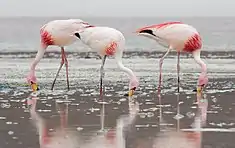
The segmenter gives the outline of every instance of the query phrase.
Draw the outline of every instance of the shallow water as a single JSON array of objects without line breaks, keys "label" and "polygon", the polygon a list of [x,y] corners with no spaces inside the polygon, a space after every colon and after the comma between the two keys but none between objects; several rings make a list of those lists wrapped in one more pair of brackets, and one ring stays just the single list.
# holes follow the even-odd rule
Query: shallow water
[{"label": "shallow water", "polygon": [[[95,58],[85,59],[77,55],[69,54],[69,71],[71,90],[67,92],[66,87],[65,71],[63,68],[53,91],[49,91],[54,76],[59,65],[59,60],[55,55],[49,58],[44,58],[38,66],[36,74],[38,78],[40,90],[36,96],[31,95],[29,87],[25,85],[25,80],[24,78],[28,71],[31,60],[29,54],[18,54],[16,59],[13,54],[1,56],[0,61],[0,138],[0,148],[36,148],[40,147],[40,136],[45,135],[41,143],[45,143],[48,148],[58,148],[62,147],[75,148],[80,147],[85,148],[96,147],[109,148],[114,147],[123,148],[122,146],[137,148],[171,148],[169,147],[182,148],[235,148],[234,138],[235,134],[235,102],[234,97],[235,79],[234,66],[235,60],[229,56],[215,54],[203,56],[208,64],[208,71],[210,81],[205,91],[204,102],[200,104],[203,109],[201,115],[197,107],[197,100],[196,93],[192,91],[195,87],[200,70],[198,66],[195,66],[193,59],[185,57],[187,56],[182,54],[181,67],[181,91],[178,101],[176,93],[177,88],[176,71],[176,58],[174,54],[169,56],[164,62],[163,71],[163,84],[161,104],[158,99],[156,92],[158,73],[158,61],[155,57],[162,54],[158,53],[151,57],[143,55],[132,55],[126,54],[123,61],[126,66],[132,69],[140,79],[140,86],[137,90],[134,96],[135,100],[139,103],[139,113],[134,112],[137,118],[127,116],[129,112],[128,98],[124,96],[128,89],[128,79],[125,73],[120,72],[117,68],[114,59],[108,59],[105,68],[105,78],[104,83],[105,87],[105,106],[104,117],[102,114],[102,104],[96,101],[99,97],[99,69],[101,60]],[[124,128],[119,123],[119,121],[124,121]],[[203,122],[199,122],[197,117],[203,118]],[[32,104],[31,106],[27,106],[27,101]],[[33,105],[37,105],[34,112]],[[101,132],[102,124],[104,129]],[[181,116],[176,116],[178,112]]]}]

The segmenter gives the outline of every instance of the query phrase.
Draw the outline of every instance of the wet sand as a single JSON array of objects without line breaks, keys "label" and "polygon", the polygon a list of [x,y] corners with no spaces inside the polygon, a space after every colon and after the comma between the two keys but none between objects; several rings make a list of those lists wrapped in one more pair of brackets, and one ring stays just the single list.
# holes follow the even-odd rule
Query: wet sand
[{"label": "wet sand", "polygon": [[[32,60],[30,54],[21,54],[14,58],[14,54],[5,55],[1,55],[0,62],[0,80],[1,84],[0,91],[0,148],[39,148],[39,135],[47,128],[49,136],[61,142],[59,146],[68,148],[87,147],[118,147],[112,143],[116,136],[108,129],[115,129],[118,118],[122,115],[129,115],[128,98],[123,95],[128,91],[128,79],[125,74],[117,70],[114,59],[109,59],[105,68],[105,77],[104,84],[106,87],[104,100],[108,103],[105,106],[104,135],[102,138],[100,117],[101,117],[102,105],[97,102],[99,95],[99,90],[98,86],[100,61],[93,53],[90,59],[85,59],[83,55],[70,54],[69,58],[70,70],[70,78],[71,90],[66,92],[65,70],[62,70],[55,86],[55,91],[50,91],[49,89],[54,76],[59,65],[58,54],[51,53],[42,60],[37,69],[37,73],[40,89],[36,97],[29,97],[31,93],[29,87],[25,85],[24,75],[27,74],[29,63]],[[181,68],[182,72],[181,77],[181,89],[179,100],[177,100],[176,89],[176,69],[174,53],[169,56],[164,62],[163,83],[161,105],[156,94],[158,71],[157,57],[163,53],[156,53],[151,57],[145,54],[135,56],[133,52],[125,55],[123,61],[126,66],[132,68],[140,79],[140,86],[137,90],[134,97],[139,104],[139,112],[132,124],[126,128],[124,133],[127,147],[140,148],[152,148],[159,147],[164,148],[173,147],[192,148],[196,147],[205,148],[235,148],[234,138],[235,134],[235,102],[234,98],[235,94],[235,70],[234,65],[235,61],[232,54],[224,53],[202,54],[208,64],[209,83],[205,91],[206,98],[208,102],[206,125],[202,127],[201,132],[193,132],[192,124],[194,123],[197,114],[196,93],[192,91],[194,89],[200,69],[192,65],[195,61],[182,54]],[[31,112],[26,102],[27,98],[32,99],[38,98],[36,104],[36,112]],[[177,108],[184,117],[178,121],[174,118],[177,113]],[[32,122],[34,118],[38,122]],[[67,114],[65,107],[68,107]]]}]

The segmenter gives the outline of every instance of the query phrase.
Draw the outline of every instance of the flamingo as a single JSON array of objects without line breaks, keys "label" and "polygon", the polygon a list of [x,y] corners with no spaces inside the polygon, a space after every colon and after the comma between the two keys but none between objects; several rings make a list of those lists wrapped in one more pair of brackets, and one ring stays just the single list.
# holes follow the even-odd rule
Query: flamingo
[{"label": "flamingo", "polygon": [[180,66],[180,52],[185,52],[192,53],[193,56],[195,61],[201,68],[201,73],[198,79],[198,89],[201,89],[206,86],[208,82],[207,71],[207,65],[201,60],[200,56],[202,45],[202,40],[200,35],[196,29],[192,26],[185,24],[181,22],[165,22],[167,23],[163,23],[149,26],[138,29],[136,32],[138,35],[147,37],[155,40],[162,46],[168,48],[166,53],[162,56],[159,62],[159,68],[160,72],[159,77],[159,82],[158,93],[160,94],[161,81],[162,73],[162,66],[164,58],[166,57],[171,50],[176,50],[178,54],[177,65],[178,89],[178,94],[179,92],[179,86],[180,80],[179,76]]},{"label": "flamingo", "polygon": [[40,116],[37,111],[36,109],[37,105],[37,101],[41,99],[39,98],[34,96],[30,96],[26,101],[27,104],[29,108],[29,112],[32,120],[33,125],[35,126],[38,132],[39,136],[39,142],[40,148],[53,148],[57,147],[57,148],[66,146],[70,148],[74,148],[75,146],[73,145],[77,145],[79,144],[81,140],[76,138],[76,141],[75,138],[76,136],[72,133],[65,129],[68,127],[68,111],[69,107],[67,103],[65,106],[65,108],[61,107],[63,108],[59,107],[63,104],[57,104],[56,102],[56,106],[58,106],[58,112],[60,116],[60,129],[59,127],[55,127],[55,129],[52,133],[49,129],[48,126],[48,121]]},{"label": "flamingo", "polygon": [[68,65],[68,63],[64,48],[64,46],[67,46],[73,43],[77,40],[73,35],[75,31],[78,31],[82,29],[88,28],[93,26],[84,21],[80,19],[69,19],[67,20],[54,20],[49,22],[43,26],[40,30],[41,44],[41,48],[39,49],[35,58],[31,65],[29,74],[27,76],[27,81],[31,86],[33,90],[34,91],[38,90],[37,82],[35,74],[35,69],[40,60],[42,59],[45,52],[48,46],[54,45],[55,46],[59,46],[61,49],[61,62],[59,68],[52,84],[51,90],[53,90],[56,80],[61,69],[65,63],[66,69],[67,87],[69,91]]},{"label": "flamingo", "polygon": [[115,59],[119,69],[124,72],[128,74],[130,80],[129,87],[129,94],[127,95],[131,96],[133,95],[135,90],[138,86],[139,82],[133,71],[123,65],[122,60],[123,51],[125,47],[125,38],[121,32],[113,28],[107,27],[91,27],[83,30],[77,31],[74,35],[79,39],[86,45],[99,54],[102,59],[102,63],[100,69],[100,99],[102,99],[102,95],[103,91],[102,89],[104,73],[104,67],[107,55],[108,56],[114,56]]}]

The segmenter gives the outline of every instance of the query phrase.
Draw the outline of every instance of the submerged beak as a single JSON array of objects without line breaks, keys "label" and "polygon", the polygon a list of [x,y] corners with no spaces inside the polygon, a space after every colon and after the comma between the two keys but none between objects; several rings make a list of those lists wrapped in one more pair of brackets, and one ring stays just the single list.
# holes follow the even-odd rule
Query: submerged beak
[{"label": "submerged beak", "polygon": [[202,93],[203,89],[204,86],[198,86],[197,88],[193,90],[193,92],[197,92],[197,94],[198,94]]},{"label": "submerged beak", "polygon": [[203,88],[201,87],[203,86],[198,86],[197,88],[197,92],[198,94],[201,93]]},{"label": "submerged beak", "polygon": [[129,96],[130,97],[134,95],[134,90],[135,92],[136,87],[132,88],[129,90],[129,93],[124,95],[125,96]]},{"label": "submerged beak", "polygon": [[129,89],[129,93],[128,96],[133,96],[134,92],[135,91],[131,89],[130,91]]},{"label": "submerged beak", "polygon": [[38,85],[35,83],[31,82],[31,87],[34,92],[39,90]]}]

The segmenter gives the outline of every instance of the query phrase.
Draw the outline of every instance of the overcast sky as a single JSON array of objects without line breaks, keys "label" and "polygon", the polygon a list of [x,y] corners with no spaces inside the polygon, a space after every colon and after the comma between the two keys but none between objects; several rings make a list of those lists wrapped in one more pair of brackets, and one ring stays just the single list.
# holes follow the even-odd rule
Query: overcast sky
[{"label": "overcast sky", "polygon": [[151,16],[201,16],[235,16],[235,0],[0,0],[0,16]]}]

